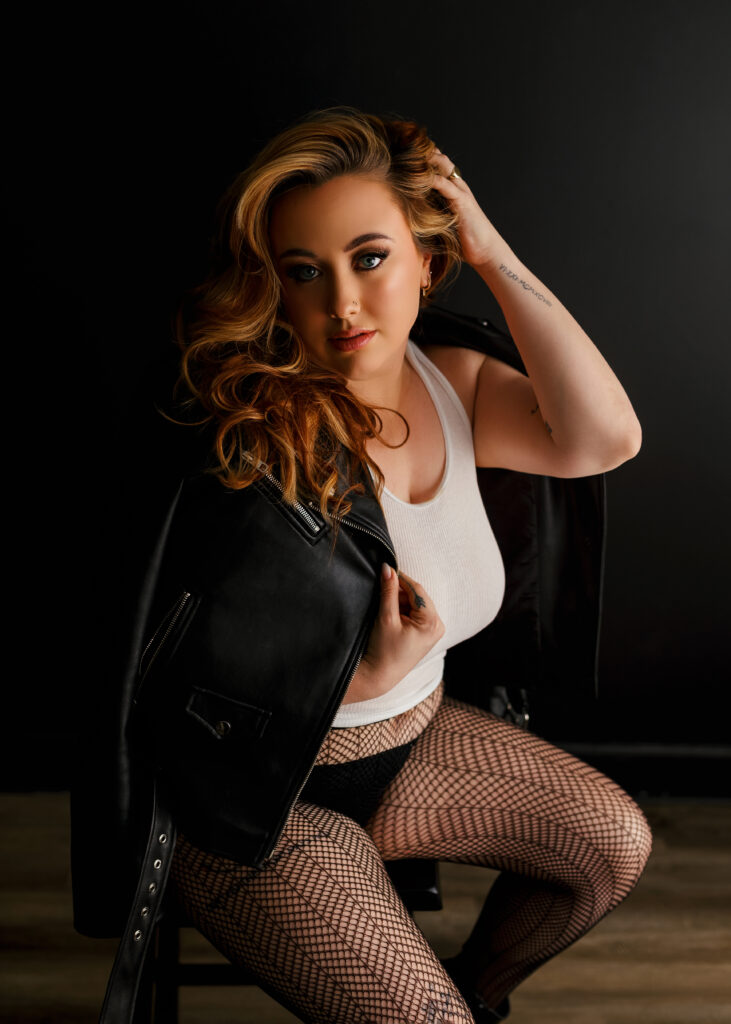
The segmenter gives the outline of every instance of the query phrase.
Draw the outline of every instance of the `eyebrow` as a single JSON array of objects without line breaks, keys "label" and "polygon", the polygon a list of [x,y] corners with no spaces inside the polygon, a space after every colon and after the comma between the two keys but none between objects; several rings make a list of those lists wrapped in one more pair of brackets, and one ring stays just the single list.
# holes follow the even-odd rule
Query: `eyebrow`
[{"label": "eyebrow", "polygon": [[[356,237],[352,240],[344,247],[343,251],[348,252],[365,243],[377,240],[385,240],[394,241],[391,237],[381,233],[366,233]],[[289,257],[302,257],[316,259],[318,258],[316,254],[309,250],[298,248],[291,248],[280,254],[279,259],[283,259]]]}]

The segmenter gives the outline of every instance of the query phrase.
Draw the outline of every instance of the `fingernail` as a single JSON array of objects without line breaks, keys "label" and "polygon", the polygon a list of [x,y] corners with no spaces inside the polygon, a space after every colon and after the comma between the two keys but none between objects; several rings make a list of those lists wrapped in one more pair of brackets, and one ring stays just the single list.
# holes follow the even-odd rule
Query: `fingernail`
[{"label": "fingernail", "polygon": [[391,568],[385,561],[382,565],[382,576],[384,580],[389,580],[391,577]]}]

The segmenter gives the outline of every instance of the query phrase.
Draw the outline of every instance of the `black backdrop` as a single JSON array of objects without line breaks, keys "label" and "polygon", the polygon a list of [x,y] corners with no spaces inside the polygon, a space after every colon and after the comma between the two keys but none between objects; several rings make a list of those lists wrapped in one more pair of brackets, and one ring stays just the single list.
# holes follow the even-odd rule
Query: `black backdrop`
[{"label": "black backdrop", "polygon": [[[724,706],[729,675],[724,651],[729,619],[729,184],[729,50],[731,10],[725,0],[595,3],[579,0],[511,5],[462,0],[458,5],[424,1],[381,5],[330,3],[123,5],[40,8],[11,26],[6,202],[9,220],[6,367],[10,484],[6,506],[18,515],[6,532],[10,628],[2,785],[65,786],[70,752],[94,722],[86,710],[86,687],[103,688],[116,654],[114,623],[124,617],[130,565],[129,520],[113,510],[132,493],[138,511],[153,510],[176,459],[149,409],[151,383],[170,344],[170,313],[181,290],[201,272],[215,200],[234,174],[272,133],[309,109],[340,103],[417,118],[456,162],[515,251],[558,294],[592,335],[627,387],[645,428],[642,454],[610,476],[608,562],[598,704],[547,708],[544,734],[583,745],[619,744],[639,752],[649,743],[674,758],[722,754],[729,735]],[[457,310],[499,317],[493,299],[467,267],[443,302]]]}]

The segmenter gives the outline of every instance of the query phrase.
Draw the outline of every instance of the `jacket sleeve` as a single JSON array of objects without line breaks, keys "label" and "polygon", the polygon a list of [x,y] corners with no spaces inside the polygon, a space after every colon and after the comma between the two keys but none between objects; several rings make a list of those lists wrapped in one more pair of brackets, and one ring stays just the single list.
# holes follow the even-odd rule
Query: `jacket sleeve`
[{"label": "jacket sleeve", "polygon": [[155,531],[140,562],[136,600],[123,602],[131,609],[126,619],[122,608],[120,623],[105,625],[105,647],[83,699],[86,706],[79,711],[83,727],[71,788],[71,856],[74,922],[76,930],[91,937],[110,937],[122,933],[141,855],[140,832],[151,793],[137,760],[131,758],[126,739],[127,720],[150,612],[165,545],[182,486],[179,482],[167,497]]}]

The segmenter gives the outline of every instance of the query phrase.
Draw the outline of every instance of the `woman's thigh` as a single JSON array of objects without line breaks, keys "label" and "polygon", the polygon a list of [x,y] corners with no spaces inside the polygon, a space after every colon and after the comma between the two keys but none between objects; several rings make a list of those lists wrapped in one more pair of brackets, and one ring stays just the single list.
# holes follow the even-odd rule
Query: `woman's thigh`
[{"label": "woman's thigh", "polygon": [[624,790],[594,768],[536,736],[479,709],[447,698],[417,741],[399,775],[391,783],[366,828],[384,859],[427,857],[480,864],[574,886],[589,871],[594,879],[603,878],[608,900],[627,893],[639,876],[650,851],[651,839],[645,816]]},{"label": "woman's thigh", "polygon": [[295,807],[272,857],[258,870],[203,852],[182,838],[174,856],[173,874],[181,903],[197,927],[232,961],[252,970],[266,989],[306,1021],[387,1024],[406,1021],[428,1021],[438,1024],[468,1024],[472,1019],[462,999],[395,892],[374,844],[362,828],[340,813],[301,801]]}]

